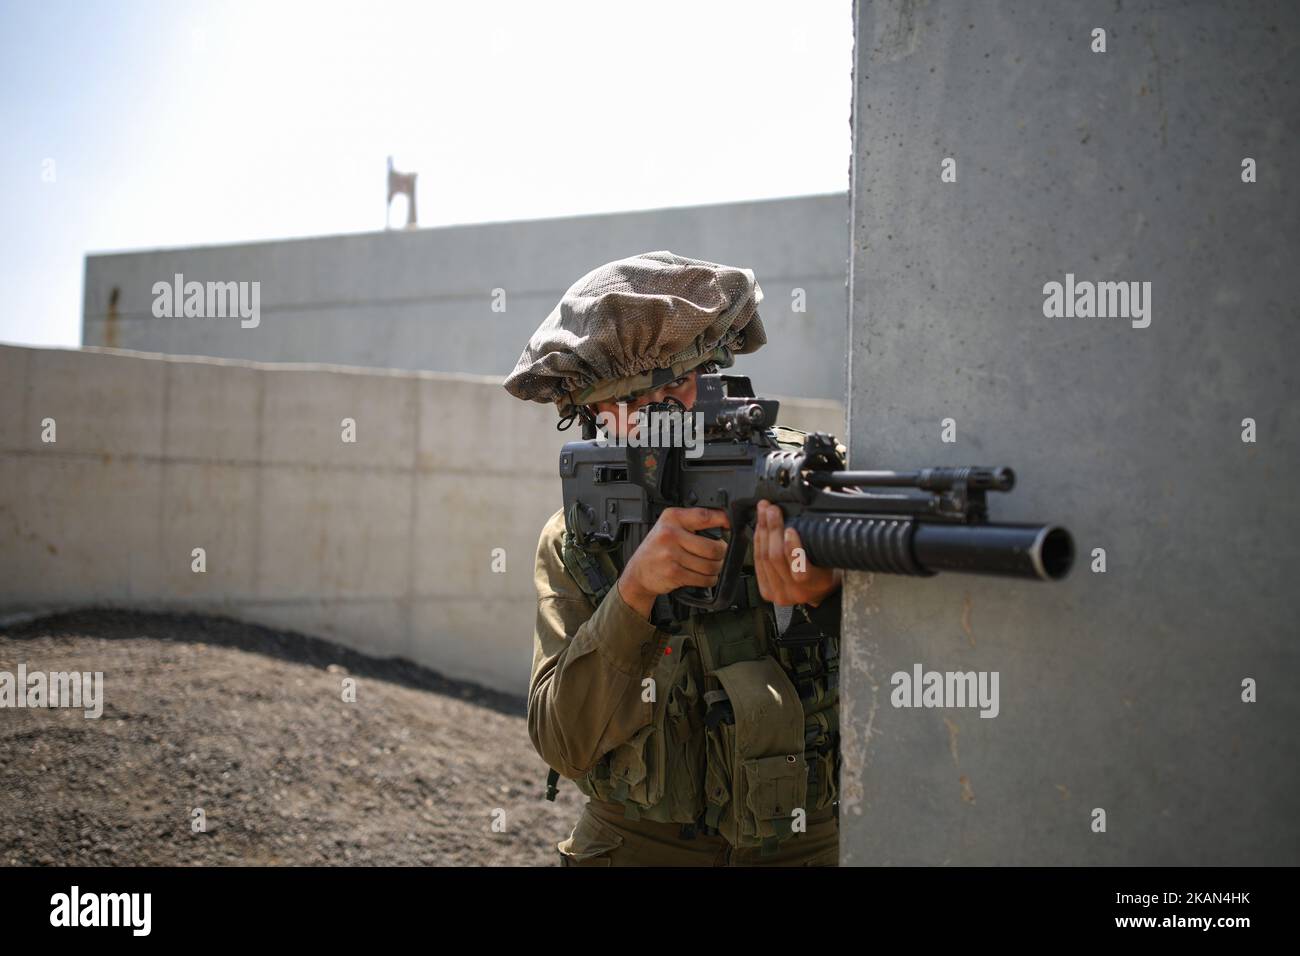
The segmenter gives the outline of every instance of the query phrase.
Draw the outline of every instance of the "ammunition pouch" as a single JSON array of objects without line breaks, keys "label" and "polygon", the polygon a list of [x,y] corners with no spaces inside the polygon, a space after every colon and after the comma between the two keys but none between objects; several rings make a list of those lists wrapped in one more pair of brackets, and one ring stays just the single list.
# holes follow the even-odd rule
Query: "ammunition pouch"
[{"label": "ammunition pouch", "polygon": [[626,742],[610,750],[587,775],[577,781],[580,790],[592,798],[623,805],[626,818],[690,824],[701,816],[704,768],[703,707],[697,676],[699,664],[688,635],[670,635],[653,673],[655,697],[651,721]]},{"label": "ammunition pouch", "polygon": [[[684,824],[682,833],[717,832],[736,847],[760,847],[764,856],[776,852],[782,842],[803,829],[796,823],[837,799],[838,728],[836,718],[838,635],[826,635],[805,615],[778,638],[771,606],[762,601],[753,575],[747,575],[736,607],[726,611],[694,614],[668,638],[651,674],[655,691],[651,720],[627,741],[607,752],[577,784],[592,799],[621,804],[627,818]],[[566,540],[565,563],[584,591],[598,604],[613,583],[607,556],[584,552]]]},{"label": "ammunition pouch", "polygon": [[762,846],[773,851],[779,842],[792,834],[796,811],[806,810],[807,768],[804,756],[804,715],[795,689],[775,659],[767,654],[755,660],[732,663],[712,674],[721,684],[732,713],[707,730],[706,791],[705,825],[718,831],[734,846]]}]

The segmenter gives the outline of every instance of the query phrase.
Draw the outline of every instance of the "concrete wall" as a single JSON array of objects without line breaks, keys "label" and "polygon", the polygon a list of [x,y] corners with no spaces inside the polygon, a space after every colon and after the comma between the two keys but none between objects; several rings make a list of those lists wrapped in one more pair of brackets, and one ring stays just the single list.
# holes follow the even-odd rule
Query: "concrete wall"
[{"label": "concrete wall", "polygon": [[[174,358],[115,350],[55,350],[0,346],[0,614],[89,604],[206,610],[324,637],[377,656],[401,656],[449,675],[521,695],[526,692],[535,606],[532,572],[540,526],[560,505],[558,449],[577,432],[556,432],[554,409],[514,400],[491,377]],[[799,427],[843,433],[838,402],[783,401],[781,421]],[[357,441],[344,444],[340,422],[355,419]],[[206,572],[192,571],[192,549],[206,549]],[[494,548],[505,549],[506,573],[492,572]],[[54,419],[55,443],[42,442],[43,420]]]},{"label": "concrete wall", "polygon": [[[1295,729],[1300,720],[1297,566],[1300,507],[1292,490],[1300,454],[1295,358],[1300,352],[1296,138],[1299,7],[1292,3],[1040,2],[881,2],[857,5],[852,203],[850,439],[854,467],[1008,463],[1019,471],[1019,488],[994,504],[995,519],[1057,519],[1073,529],[1082,558],[1067,583],[1052,585],[951,575],[930,579],[853,575],[845,618],[843,861],[850,864],[1297,864],[1300,860]],[[973,710],[894,708],[890,676],[919,662],[929,670],[1000,671],[1000,715],[982,720]],[[1152,323],[1140,330],[1124,319],[1045,318],[1043,286],[1072,272],[1078,279],[1151,281]],[[1092,28],[1107,30],[1108,53],[1089,51]],[[940,420],[956,419],[957,443],[940,442]],[[957,159],[957,182],[939,181],[944,157]],[[1258,161],[1258,182],[1242,183],[1242,158]],[[1242,702],[1242,679],[1258,680],[1258,703]],[[1242,443],[1243,418],[1257,420],[1258,442]],[[1106,573],[1090,570],[1092,549],[1106,549]],[[1094,808],[1106,810],[1107,832],[1092,832]]]},{"label": "concrete wall", "polygon": [[[847,197],[832,195],[532,221],[472,225],[237,245],[88,256],[84,285],[83,344],[275,362],[312,362],[495,375],[510,373],[528,339],[574,281],[601,263],[657,248],[754,269],[765,296],[760,311],[772,344],[738,360],[736,371],[752,375],[775,393],[842,400],[845,356]],[[171,282],[177,272],[188,280],[261,282],[261,324],[244,329],[236,318],[154,318],[154,282]],[[803,313],[794,311],[794,289],[804,289]],[[494,311],[494,289],[504,290],[504,311]]]}]

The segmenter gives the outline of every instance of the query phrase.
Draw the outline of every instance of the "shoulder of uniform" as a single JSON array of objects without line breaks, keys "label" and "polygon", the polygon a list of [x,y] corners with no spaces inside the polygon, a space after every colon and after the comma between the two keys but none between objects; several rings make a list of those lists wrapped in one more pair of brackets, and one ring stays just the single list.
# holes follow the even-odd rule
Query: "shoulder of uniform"
[{"label": "shoulder of uniform", "polygon": [[535,571],[538,599],[546,597],[569,599],[582,601],[588,599],[575,577],[575,573],[568,565],[565,554],[564,538],[567,530],[564,509],[560,508],[552,515],[543,527],[539,540],[537,560]]},{"label": "shoulder of uniform", "polygon": [[550,546],[558,549],[563,539],[566,529],[564,509],[560,508],[549,518],[543,527],[540,537],[539,548]]},{"label": "shoulder of uniform", "polygon": [[564,508],[559,508],[553,514],[546,523],[543,530],[543,535],[553,535],[562,537],[565,530],[565,525]]},{"label": "shoulder of uniform", "polygon": [[564,549],[564,537],[566,529],[563,508],[554,513],[546,522],[539,537],[535,570],[538,577],[539,590],[553,591],[566,573],[563,555]]}]

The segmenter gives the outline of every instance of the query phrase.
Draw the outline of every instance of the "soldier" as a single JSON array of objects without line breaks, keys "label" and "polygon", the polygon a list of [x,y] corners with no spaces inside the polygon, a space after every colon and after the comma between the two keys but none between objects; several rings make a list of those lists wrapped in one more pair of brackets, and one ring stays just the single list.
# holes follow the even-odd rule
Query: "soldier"
[{"label": "soldier", "polygon": [[[799,536],[783,526],[780,508],[761,501],[737,602],[725,612],[696,613],[679,625],[659,630],[649,617],[656,597],[682,587],[716,585],[727,543],[693,532],[728,527],[725,511],[675,507],[665,510],[623,568],[611,552],[588,553],[579,547],[560,508],[541,530],[535,568],[538,607],[528,705],[529,737],[551,769],[547,797],[553,799],[559,774],[573,780],[590,799],[569,838],[557,845],[563,866],[836,865],[838,861],[838,764],[837,691],[840,572],[794,561]],[[767,342],[756,308],[763,295],[751,271],[654,251],[605,264],[574,283],[533,337],[504,385],[516,398],[557,404],[562,430],[580,418],[589,437],[601,412],[621,423],[646,404],[674,398],[689,410],[694,404],[697,373],[715,371]],[[771,436],[788,447],[802,445],[802,432],[777,426]]]}]

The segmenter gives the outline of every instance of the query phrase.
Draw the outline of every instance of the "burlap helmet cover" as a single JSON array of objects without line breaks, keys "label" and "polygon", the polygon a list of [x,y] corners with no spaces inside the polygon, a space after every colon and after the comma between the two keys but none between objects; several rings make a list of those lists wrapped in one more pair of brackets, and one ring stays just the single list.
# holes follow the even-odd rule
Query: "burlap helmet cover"
[{"label": "burlap helmet cover", "polygon": [[730,365],[730,355],[756,351],[767,339],[756,308],[763,295],[752,271],[659,251],[645,253],[601,265],[574,283],[533,336],[503,386],[518,399],[556,403],[563,416],[576,404],[598,401],[637,390],[650,382],[650,373],[668,368],[678,374],[716,357]]}]

